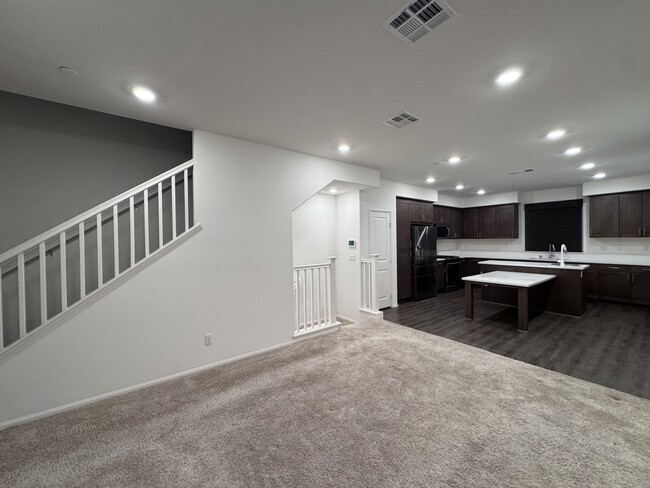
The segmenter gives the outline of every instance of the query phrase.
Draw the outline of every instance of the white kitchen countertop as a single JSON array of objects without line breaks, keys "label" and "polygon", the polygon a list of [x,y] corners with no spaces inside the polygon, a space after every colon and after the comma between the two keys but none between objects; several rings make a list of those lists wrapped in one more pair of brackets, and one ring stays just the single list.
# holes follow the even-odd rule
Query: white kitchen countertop
[{"label": "white kitchen countertop", "polygon": [[579,271],[589,268],[590,265],[565,263],[564,267],[560,266],[559,263],[549,263],[530,261],[511,261],[489,260],[484,261],[480,261],[479,264],[488,265],[509,266],[516,267],[539,268],[566,270],[572,270]]},{"label": "white kitchen countertop", "polygon": [[[570,263],[609,264],[631,265],[650,266],[650,253],[646,254],[601,254],[573,253],[569,252],[565,257],[565,262]],[[505,259],[514,259],[529,262],[537,262],[547,260],[548,252],[542,252],[502,251],[483,251],[461,250],[454,250],[452,251],[446,251],[445,254],[451,254],[466,258]],[[559,252],[555,252],[555,260],[559,260]],[[538,258],[541,254],[542,259]]]},{"label": "white kitchen countertop", "polygon": [[519,287],[523,287],[528,288],[550,280],[555,279],[555,275],[499,271],[495,271],[462,278],[465,281],[473,283],[488,284]]}]

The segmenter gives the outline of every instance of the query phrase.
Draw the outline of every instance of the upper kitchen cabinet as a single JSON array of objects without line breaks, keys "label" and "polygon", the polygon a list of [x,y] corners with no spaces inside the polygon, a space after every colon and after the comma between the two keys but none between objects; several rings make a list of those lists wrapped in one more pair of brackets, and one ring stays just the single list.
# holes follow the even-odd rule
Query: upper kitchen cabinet
[{"label": "upper kitchen cabinet", "polygon": [[471,208],[463,209],[464,222],[463,237],[473,239],[518,238],[518,204],[507,204],[505,205],[490,206]]},{"label": "upper kitchen cabinet", "polygon": [[463,237],[467,239],[479,238],[479,208],[468,208],[463,210]]},{"label": "upper kitchen cabinet", "polygon": [[449,226],[450,233],[449,234],[449,238],[462,238],[462,209],[451,207],[440,206],[434,205],[434,223],[441,225],[445,225]]},{"label": "upper kitchen cabinet", "polygon": [[496,238],[518,238],[519,234],[518,232],[519,228],[518,221],[519,223],[519,204],[509,204],[507,205],[501,205],[496,207]]},{"label": "upper kitchen cabinet", "polygon": [[590,237],[618,237],[619,229],[619,202],[618,195],[614,194],[610,195],[605,195],[593,196],[589,198],[589,222],[590,228],[589,233]]},{"label": "upper kitchen cabinet", "polygon": [[594,196],[589,198],[589,207],[590,237],[650,237],[650,190],[641,192],[634,192]]},{"label": "upper kitchen cabinet", "polygon": [[408,200],[409,210],[409,218],[411,223],[421,223],[430,225],[434,223],[433,214],[433,204],[430,202],[425,202],[410,200]]}]

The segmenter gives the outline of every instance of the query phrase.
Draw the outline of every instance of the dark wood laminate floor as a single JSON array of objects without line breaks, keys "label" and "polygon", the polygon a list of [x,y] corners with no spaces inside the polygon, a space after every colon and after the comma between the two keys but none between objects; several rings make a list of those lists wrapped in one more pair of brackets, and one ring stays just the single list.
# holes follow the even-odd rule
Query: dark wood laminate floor
[{"label": "dark wood laminate floor", "polygon": [[505,356],[645,398],[650,400],[650,309],[628,307],[598,302],[589,302],[585,315],[580,318],[548,313],[532,313],[528,332],[516,332],[517,309],[480,301],[480,289],[475,289],[475,318],[472,322],[464,318],[464,290],[443,294],[431,299],[400,304],[397,308],[384,310],[384,318],[390,321],[487,350]]}]

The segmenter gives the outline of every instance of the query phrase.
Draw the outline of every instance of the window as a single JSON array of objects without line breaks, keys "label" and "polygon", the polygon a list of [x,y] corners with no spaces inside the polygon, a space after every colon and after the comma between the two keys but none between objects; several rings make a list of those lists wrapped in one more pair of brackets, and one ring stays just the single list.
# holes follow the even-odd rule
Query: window
[{"label": "window", "polygon": [[571,200],[525,205],[525,251],[547,251],[552,243],[559,252],[561,244],[565,244],[569,252],[582,252],[583,248],[582,241],[582,211],[583,199]]}]

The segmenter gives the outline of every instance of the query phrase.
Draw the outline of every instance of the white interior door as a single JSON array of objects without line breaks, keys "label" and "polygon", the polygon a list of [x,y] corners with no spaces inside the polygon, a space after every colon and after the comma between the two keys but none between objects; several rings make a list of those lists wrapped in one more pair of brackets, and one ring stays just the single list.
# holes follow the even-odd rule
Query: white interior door
[{"label": "white interior door", "polygon": [[390,233],[391,227],[390,212],[384,211],[370,210],[369,248],[370,254],[378,254],[377,263],[377,287],[378,309],[389,307],[392,305],[391,294],[391,281],[390,264],[391,260],[390,245]]}]

